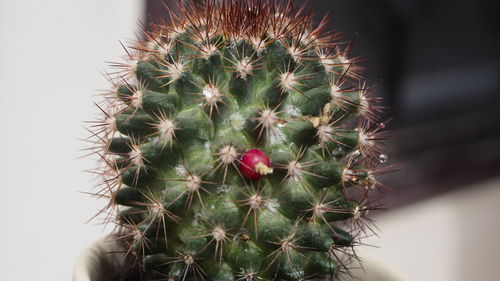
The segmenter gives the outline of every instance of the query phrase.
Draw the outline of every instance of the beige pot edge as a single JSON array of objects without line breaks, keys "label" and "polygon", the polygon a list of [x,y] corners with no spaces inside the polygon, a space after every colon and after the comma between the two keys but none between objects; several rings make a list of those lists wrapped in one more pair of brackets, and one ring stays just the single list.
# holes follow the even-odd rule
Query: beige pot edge
[{"label": "beige pot edge", "polygon": [[[72,281],[116,281],[117,274],[124,265],[123,261],[118,253],[113,258],[113,254],[108,254],[111,252],[120,252],[123,250],[113,237],[107,236],[96,241],[84,250],[77,259],[73,272]],[[373,255],[364,252],[361,254],[363,262],[363,268],[352,269],[353,278],[347,278],[346,281],[411,281],[395,269],[386,264]]]}]

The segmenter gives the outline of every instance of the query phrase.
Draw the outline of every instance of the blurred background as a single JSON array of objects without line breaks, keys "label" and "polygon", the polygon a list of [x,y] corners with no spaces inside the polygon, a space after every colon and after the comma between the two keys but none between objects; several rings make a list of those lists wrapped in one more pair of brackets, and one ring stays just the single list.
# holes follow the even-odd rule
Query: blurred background
[{"label": "blurred background", "polygon": [[[391,164],[396,164],[400,171],[380,178],[383,183],[393,187],[382,198],[387,210],[374,215],[380,229],[379,237],[370,237],[368,243],[379,247],[365,247],[362,253],[375,256],[413,280],[465,281],[470,280],[500,280],[500,218],[500,62],[500,8],[497,1],[437,0],[311,0],[310,5],[318,14],[318,20],[328,11],[331,16],[331,28],[342,32],[345,40],[354,40],[351,56],[365,58],[366,76],[388,107],[386,118],[394,117],[388,127],[392,136],[387,145]],[[93,119],[98,110],[92,105],[93,95],[109,86],[100,73],[106,71],[106,61],[118,61],[123,52],[118,40],[140,37],[138,23],[146,23],[156,16],[164,16],[164,10],[158,0],[77,0],[17,1],[0,0],[0,215],[2,225],[0,233],[0,261],[5,267],[0,273],[0,280],[36,279],[69,280],[73,261],[84,246],[110,230],[94,223],[84,224],[105,202],[92,200],[80,191],[90,191],[93,177],[81,171],[94,166],[90,159],[78,159],[84,144],[80,139],[86,136],[82,121]]]}]

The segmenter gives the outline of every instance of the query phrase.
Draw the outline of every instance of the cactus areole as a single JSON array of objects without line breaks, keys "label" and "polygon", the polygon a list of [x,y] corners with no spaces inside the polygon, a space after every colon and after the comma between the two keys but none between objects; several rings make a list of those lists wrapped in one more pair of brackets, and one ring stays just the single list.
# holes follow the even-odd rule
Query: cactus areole
[{"label": "cactus areole", "polygon": [[258,149],[252,149],[244,153],[241,159],[241,162],[239,168],[242,174],[247,178],[253,180],[257,180],[264,176],[273,172],[269,158],[264,152]]},{"label": "cactus areole", "polygon": [[112,64],[109,79],[113,86],[97,104],[102,115],[90,124],[91,138],[98,165],[94,172],[100,179],[96,197],[110,199],[103,211],[108,222],[116,224],[116,238],[125,250],[127,268],[123,274],[140,273],[136,280],[328,280],[339,278],[350,272],[351,261],[356,261],[355,249],[372,229],[367,213],[379,207],[372,197],[384,187],[376,178],[388,169],[381,166],[388,160],[383,145],[385,123],[380,121],[381,107],[379,98],[373,96],[356,58],[349,57],[351,42],[342,40],[337,33],[327,31],[327,19],[314,23],[312,13],[304,6],[295,8],[291,1],[251,0],[205,0],[201,1],[183,1],[168,12],[169,18],[147,27],[142,40],[127,42],[125,61]]}]

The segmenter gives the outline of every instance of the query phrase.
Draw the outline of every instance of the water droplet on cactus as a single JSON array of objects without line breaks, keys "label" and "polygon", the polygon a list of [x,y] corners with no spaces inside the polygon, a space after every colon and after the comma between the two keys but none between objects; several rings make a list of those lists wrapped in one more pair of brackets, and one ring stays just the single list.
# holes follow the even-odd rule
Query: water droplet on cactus
[{"label": "water droplet on cactus", "polygon": [[382,163],[382,164],[387,162],[389,158],[388,155],[381,153],[379,156],[379,162]]},{"label": "water droplet on cactus", "polygon": [[226,184],[221,184],[223,185],[219,185],[217,188],[217,192],[218,194],[222,193],[226,193],[230,191],[230,186]]},{"label": "water droplet on cactus", "polygon": [[342,157],[344,154],[344,149],[340,147],[337,148],[332,150],[331,153],[333,157]]},{"label": "water droplet on cactus", "polygon": [[204,143],[204,148],[208,150],[210,150],[211,146],[211,142],[208,141]]},{"label": "water droplet on cactus", "polygon": [[175,171],[178,177],[179,176],[183,176],[187,175],[187,171],[184,166],[180,165],[179,165],[175,167]]},{"label": "water droplet on cactus", "polygon": [[379,125],[379,128],[383,129],[387,128],[386,127],[385,123],[381,122]]},{"label": "water droplet on cactus", "polygon": [[359,157],[361,154],[362,153],[358,150],[356,150],[352,152],[352,156],[355,157]]}]

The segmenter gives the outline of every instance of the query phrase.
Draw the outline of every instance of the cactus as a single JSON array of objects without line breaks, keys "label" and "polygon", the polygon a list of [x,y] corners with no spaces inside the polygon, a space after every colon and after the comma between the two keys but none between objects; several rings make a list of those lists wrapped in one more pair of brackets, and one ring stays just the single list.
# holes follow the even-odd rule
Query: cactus
[{"label": "cactus", "polygon": [[109,198],[109,204],[101,211],[108,214],[106,221],[116,223],[116,237],[124,247],[130,269],[138,269],[143,280],[295,280],[337,278],[350,272],[351,262],[357,260],[354,249],[371,228],[367,212],[376,208],[371,199],[375,191],[385,187],[374,178],[386,170],[378,165],[387,158],[381,143],[384,124],[378,121],[382,110],[379,98],[372,96],[363,78],[359,60],[348,56],[350,44],[340,40],[338,34],[326,31],[327,19],[314,25],[313,14],[303,7],[295,8],[291,1],[221,1],[210,0],[179,5],[170,11],[169,19],[144,31],[145,38],[128,46],[126,62],[113,64],[115,71],[109,75],[114,88],[105,94],[102,102],[97,104],[103,115],[92,124],[95,151],[99,158],[97,173],[101,179],[97,196]]}]

